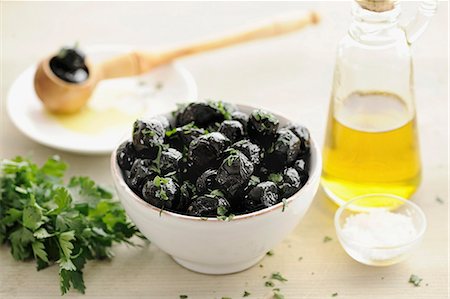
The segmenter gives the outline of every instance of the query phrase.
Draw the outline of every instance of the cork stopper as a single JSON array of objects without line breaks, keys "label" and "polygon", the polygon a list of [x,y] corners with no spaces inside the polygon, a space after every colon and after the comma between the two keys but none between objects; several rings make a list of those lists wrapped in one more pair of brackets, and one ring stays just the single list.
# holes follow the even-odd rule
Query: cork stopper
[{"label": "cork stopper", "polygon": [[395,0],[356,0],[356,1],[362,8],[375,12],[382,12],[389,11],[394,9],[397,1]]}]

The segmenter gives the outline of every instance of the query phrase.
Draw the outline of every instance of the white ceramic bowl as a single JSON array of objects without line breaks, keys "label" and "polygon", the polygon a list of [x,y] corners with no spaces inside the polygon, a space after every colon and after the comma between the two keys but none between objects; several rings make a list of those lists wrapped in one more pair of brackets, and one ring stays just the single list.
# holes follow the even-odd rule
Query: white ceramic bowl
[{"label": "white ceramic bowl", "polygon": [[[318,188],[321,169],[321,157],[315,141],[311,138],[311,163],[309,180],[301,189],[287,200],[287,205],[283,213],[283,204],[279,203],[271,207],[247,214],[235,216],[232,220],[228,222],[212,218],[203,219],[167,211],[160,213],[160,209],[149,204],[137,196],[126,184],[116,160],[116,150],[111,154],[111,169],[114,183],[119,197],[127,213],[142,233],[158,247],[173,257],[173,259],[181,265],[193,271],[209,274],[227,274],[244,270],[254,265],[272,248],[284,239],[296,226],[308,210]],[[280,127],[292,122],[284,117],[274,113],[280,121]],[[255,108],[241,105],[237,105],[240,110],[246,113],[251,113]]]}]

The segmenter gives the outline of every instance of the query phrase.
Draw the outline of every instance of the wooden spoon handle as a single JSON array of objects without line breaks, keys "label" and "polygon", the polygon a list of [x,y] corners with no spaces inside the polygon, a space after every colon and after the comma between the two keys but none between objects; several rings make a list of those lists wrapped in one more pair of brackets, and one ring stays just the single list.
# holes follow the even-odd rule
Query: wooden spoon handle
[{"label": "wooden spoon handle", "polygon": [[111,78],[137,75],[146,72],[155,67],[169,62],[177,58],[225,47],[254,40],[272,37],[292,32],[300,29],[308,25],[317,23],[319,19],[318,15],[314,12],[302,12],[281,16],[264,23],[233,33],[224,35],[220,37],[192,44],[171,50],[156,53],[134,52],[119,56],[102,64],[101,69],[103,74],[103,78]]}]

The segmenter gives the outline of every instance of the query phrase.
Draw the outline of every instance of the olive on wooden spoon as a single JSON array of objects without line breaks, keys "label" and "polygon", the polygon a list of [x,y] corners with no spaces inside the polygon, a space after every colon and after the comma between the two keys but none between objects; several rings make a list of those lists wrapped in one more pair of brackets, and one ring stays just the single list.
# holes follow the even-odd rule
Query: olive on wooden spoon
[{"label": "olive on wooden spoon", "polygon": [[74,113],[80,110],[88,101],[97,83],[101,80],[120,77],[135,76],[147,72],[156,67],[181,57],[207,51],[225,47],[244,42],[271,37],[295,31],[308,25],[317,23],[320,17],[314,12],[300,13],[296,12],[276,18],[253,27],[219,37],[170,50],[158,52],[132,52],[113,58],[98,65],[93,65],[78,48],[63,48],[59,53],[40,62],[35,73],[34,84],[35,90],[38,96],[50,112],[64,114]]}]

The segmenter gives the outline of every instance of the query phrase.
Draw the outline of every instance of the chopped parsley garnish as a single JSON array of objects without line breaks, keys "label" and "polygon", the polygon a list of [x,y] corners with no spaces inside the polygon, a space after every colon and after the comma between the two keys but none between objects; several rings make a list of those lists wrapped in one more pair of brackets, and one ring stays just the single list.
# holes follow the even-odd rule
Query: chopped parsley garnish
[{"label": "chopped parsley garnish", "polygon": [[327,236],[325,236],[323,240],[323,243],[326,243],[333,240],[331,237]]},{"label": "chopped parsley garnish", "polygon": [[417,287],[421,285],[420,284],[423,279],[418,276],[414,274],[413,273],[410,277],[408,282],[412,284]]},{"label": "chopped parsley garnish", "polygon": [[251,293],[247,291],[244,291],[242,298],[243,297],[247,297],[251,295]]},{"label": "chopped parsley garnish", "polygon": [[331,297],[337,297],[338,295],[338,293],[336,292],[332,294]]},{"label": "chopped parsley garnish", "polygon": [[[215,196],[224,197],[224,193],[221,191],[217,189],[213,190],[210,193],[210,194]],[[217,213],[220,215],[222,214]],[[227,209],[224,207],[223,207],[223,208]],[[226,212],[225,210],[225,212],[224,215]]]},{"label": "chopped parsley garnish", "polygon": [[223,216],[217,216],[217,219],[228,222],[232,220],[235,216],[234,214],[229,214],[229,216],[221,215]]},{"label": "chopped parsley garnish", "polygon": [[277,273],[272,273],[271,278],[272,279],[273,279],[283,282],[288,281],[287,279],[282,276],[279,272],[275,272]]},{"label": "chopped parsley garnish", "polygon": [[283,299],[285,298],[283,294],[280,293],[280,291],[276,291],[276,289],[273,294],[273,298],[276,299]]},{"label": "chopped parsley garnish", "polygon": [[182,299],[187,299],[188,297],[188,295],[180,295],[179,298]]},{"label": "chopped parsley garnish", "polygon": [[274,252],[275,251],[271,250],[267,252],[266,255],[271,256],[275,255],[274,254]]},{"label": "chopped parsley garnish", "polygon": [[445,203],[444,202],[440,197],[436,197],[436,201],[441,204]]},{"label": "chopped parsley garnish", "polygon": [[283,205],[282,208],[282,212],[284,212],[288,205],[287,206],[287,201],[284,197],[282,200]]},{"label": "chopped parsley garnish", "polygon": [[271,281],[266,281],[265,284],[266,287],[274,287],[274,283]]},{"label": "chopped parsley garnish", "polygon": [[282,174],[278,173],[271,173],[270,175],[269,173],[268,179],[276,184],[281,183],[283,181],[283,177]]},{"label": "chopped parsley garnish", "polygon": [[250,184],[255,186],[259,184],[260,182],[260,178],[254,175],[253,174],[250,178]]},{"label": "chopped parsley garnish", "polygon": [[227,212],[228,211],[226,207],[224,206],[219,206],[217,209],[217,215],[222,216],[224,216]]}]

